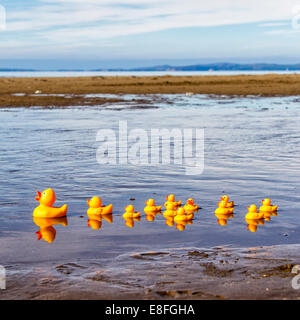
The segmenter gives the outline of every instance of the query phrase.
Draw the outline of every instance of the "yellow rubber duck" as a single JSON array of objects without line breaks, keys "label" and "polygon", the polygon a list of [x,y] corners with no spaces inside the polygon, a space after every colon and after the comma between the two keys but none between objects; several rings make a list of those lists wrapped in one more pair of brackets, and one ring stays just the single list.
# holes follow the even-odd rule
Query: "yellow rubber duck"
[{"label": "yellow rubber duck", "polygon": [[264,216],[264,214],[259,212],[257,212],[257,206],[255,205],[250,205],[252,206],[248,207],[248,212],[245,217],[245,219],[252,220],[258,220],[263,218]]},{"label": "yellow rubber duck", "polygon": [[218,202],[218,207],[215,211],[215,214],[232,214],[234,210],[234,208],[229,208],[227,207],[227,203],[224,201],[220,201],[222,202]]},{"label": "yellow rubber duck", "polygon": [[127,205],[129,206],[125,207],[126,212],[123,214],[123,218],[126,219],[133,218],[137,218],[141,216],[141,213],[139,212],[134,212],[135,209],[133,205]]},{"label": "yellow rubber duck", "polygon": [[193,212],[198,210],[199,208],[198,204],[197,206],[196,204],[195,206],[194,199],[190,198],[187,201],[187,202],[184,207],[185,211],[186,212],[193,213]]},{"label": "yellow rubber duck", "polygon": [[271,200],[268,198],[265,199],[261,201],[263,205],[260,207],[259,211],[262,212],[273,212],[277,211],[278,207],[278,205],[274,206],[271,204]]},{"label": "yellow rubber duck", "polygon": [[229,202],[229,196],[225,195],[221,197],[221,201],[223,201],[227,203],[227,206],[225,207],[229,208],[234,207],[235,203],[234,205],[234,201]]},{"label": "yellow rubber duck", "polygon": [[217,221],[219,225],[224,226],[228,225],[227,224],[227,220],[230,218],[232,218],[233,220],[234,216],[233,214],[215,214],[215,215],[218,219]]},{"label": "yellow rubber duck", "polygon": [[174,204],[176,208],[177,207],[180,207],[182,202],[180,201],[175,201],[175,196],[172,194],[170,194],[170,195],[166,197],[166,201],[167,200],[164,205],[165,205],[166,209],[168,207],[166,206],[170,203]]},{"label": "yellow rubber duck", "polygon": [[155,206],[155,201],[154,199],[150,199],[145,202],[146,203],[146,207],[144,209],[145,213],[153,213],[160,212],[162,210],[162,206]]},{"label": "yellow rubber duck", "polygon": [[185,213],[185,212],[184,208],[178,208],[176,216],[174,217],[174,221],[177,222],[182,223],[180,222],[185,221],[192,220],[194,218],[194,214],[192,213]]},{"label": "yellow rubber duck", "polygon": [[37,190],[37,197],[34,198],[38,201],[39,201],[40,205],[33,210],[33,215],[34,217],[43,218],[56,218],[65,217],[67,213],[67,209],[68,209],[66,204],[61,207],[53,207],[54,202],[55,204],[56,198],[55,193],[51,188],[46,190],[41,193]]},{"label": "yellow rubber duck", "polygon": [[99,214],[103,215],[107,214],[111,214],[113,209],[113,205],[111,204],[107,206],[104,206],[103,207],[101,198],[94,196],[91,200],[89,199],[88,198],[87,203],[89,207],[88,211],[87,209],[88,214]]},{"label": "yellow rubber duck", "polygon": [[44,240],[49,243],[52,243],[55,239],[56,235],[56,231],[53,226],[56,225],[68,226],[67,218],[66,217],[62,218],[41,218],[33,217],[33,220],[36,225],[40,227],[39,232],[38,230],[35,234],[38,236],[37,240],[43,239]]},{"label": "yellow rubber duck", "polygon": [[175,217],[177,213],[175,205],[172,203],[168,203],[166,208],[168,209],[163,213],[163,216],[166,218],[172,217]]}]

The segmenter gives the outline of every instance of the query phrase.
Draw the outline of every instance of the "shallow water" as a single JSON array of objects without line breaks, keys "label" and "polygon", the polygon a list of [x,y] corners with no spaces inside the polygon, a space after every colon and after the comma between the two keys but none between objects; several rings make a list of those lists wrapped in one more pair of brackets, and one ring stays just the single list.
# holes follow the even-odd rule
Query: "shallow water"
[{"label": "shallow water", "polygon": [[[0,264],[10,265],[95,259],[110,259],[121,254],[170,248],[227,246],[242,247],[300,243],[299,193],[300,189],[299,155],[300,147],[299,119],[300,111],[300,99],[296,97],[283,97],[266,98],[250,97],[244,98],[236,97],[197,95],[187,97],[183,95],[143,96],[145,105],[137,105],[131,100],[142,96],[127,95],[123,103],[98,107],[35,109],[9,109],[0,111],[1,124],[0,129],[1,142],[0,173]],[[100,165],[96,160],[96,151],[99,145],[96,139],[97,130],[106,128],[118,129],[119,120],[128,120],[128,130],[136,128],[150,129],[155,128],[203,128],[205,132],[205,167],[202,175],[186,176],[184,166],[168,165],[151,166],[117,165]],[[191,196],[202,209],[196,214],[192,224],[187,224],[184,231],[166,225],[166,219],[161,215],[157,215],[154,221],[147,221],[144,213],[140,221],[135,221],[133,228],[129,228],[122,217],[124,206],[132,203],[136,209],[143,212],[146,199],[155,198],[157,205],[165,202],[165,195],[173,192],[177,199],[185,202]],[[32,211],[38,203],[34,200],[36,190],[42,191],[50,186],[56,191],[57,205],[68,204],[68,226],[56,225],[56,240],[50,244],[42,240],[37,241],[35,233],[40,228],[32,221]],[[255,233],[248,231],[245,216],[247,206],[253,203],[260,205],[260,200],[269,196],[274,203],[279,205],[278,215],[258,227]],[[93,230],[87,226],[88,219],[86,199],[94,195],[100,195],[105,204],[114,203],[113,223],[103,220],[100,230]],[[225,192],[236,202],[234,218],[229,218],[226,226],[220,226],[214,213],[219,197]]]}]

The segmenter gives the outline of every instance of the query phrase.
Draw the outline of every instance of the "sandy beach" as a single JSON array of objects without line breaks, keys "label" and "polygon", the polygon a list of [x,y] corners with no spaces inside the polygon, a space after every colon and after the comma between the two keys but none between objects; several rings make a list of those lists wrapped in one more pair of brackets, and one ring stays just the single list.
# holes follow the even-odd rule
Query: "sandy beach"
[{"label": "sandy beach", "polygon": [[0,107],[61,106],[96,105],[102,105],[109,102],[116,102],[116,99],[86,97],[83,95],[92,94],[139,94],[143,95],[150,94],[183,94],[187,93],[221,95],[234,95],[245,96],[249,95],[264,96],[289,96],[300,95],[300,75],[293,74],[289,75],[270,74],[266,75],[247,75],[225,76],[151,76],[144,77],[134,76],[107,76],[56,78],[0,78]]}]

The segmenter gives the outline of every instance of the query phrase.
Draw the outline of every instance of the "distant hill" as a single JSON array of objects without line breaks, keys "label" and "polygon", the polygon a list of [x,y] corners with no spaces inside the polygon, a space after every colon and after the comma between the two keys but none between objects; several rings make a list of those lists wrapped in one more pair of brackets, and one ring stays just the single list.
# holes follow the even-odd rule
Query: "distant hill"
[{"label": "distant hill", "polygon": [[[265,63],[249,64],[220,63],[219,63],[209,64],[201,65],[201,64],[186,66],[175,66],[165,65],[149,67],[145,67],[126,69],[105,69],[105,71],[287,71],[285,70],[293,71],[300,70],[300,63],[292,65],[280,64],[269,64]],[[104,71],[104,69],[96,69],[95,71]]]},{"label": "distant hill", "polygon": [[[247,64],[225,63],[212,63],[210,64],[201,64],[185,66],[177,66],[165,65],[148,67],[130,68],[127,69],[123,68],[102,68],[89,70],[83,69],[64,69],[50,70],[53,71],[61,72],[84,71],[118,71],[131,72],[154,71],[300,71],[300,63],[296,64],[273,64],[263,63]],[[22,69],[13,68],[0,68],[0,72],[27,72],[48,71],[46,70]]]}]

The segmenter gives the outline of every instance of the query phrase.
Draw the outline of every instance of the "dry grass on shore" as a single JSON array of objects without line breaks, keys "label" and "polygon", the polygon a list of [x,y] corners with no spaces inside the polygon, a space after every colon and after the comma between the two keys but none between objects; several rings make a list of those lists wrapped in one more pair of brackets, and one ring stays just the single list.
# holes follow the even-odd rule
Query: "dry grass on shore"
[{"label": "dry grass on shore", "polygon": [[[102,98],[91,99],[87,103],[83,94],[101,93],[106,94],[176,94],[190,92],[201,94],[232,95],[242,95],[281,96],[300,95],[300,75],[294,74],[287,75],[269,74],[267,75],[247,75],[225,76],[111,76],[78,77],[36,78],[0,78],[0,107],[25,106],[56,106],[79,105],[99,105],[110,101],[110,99]],[[71,95],[67,98],[60,96],[48,96],[34,95],[35,91],[39,91],[43,94],[66,94]],[[16,93],[23,93],[23,96],[15,96]],[[112,99],[114,103],[117,99]]]}]

